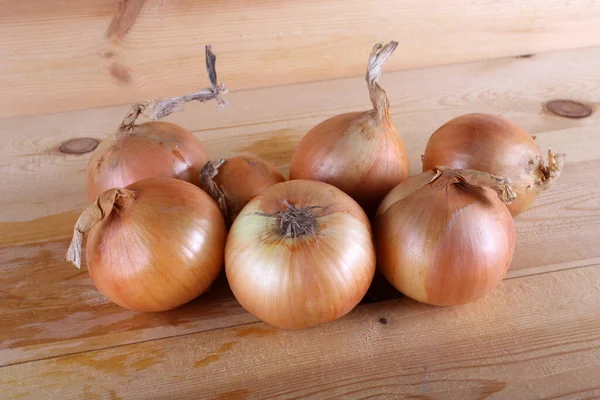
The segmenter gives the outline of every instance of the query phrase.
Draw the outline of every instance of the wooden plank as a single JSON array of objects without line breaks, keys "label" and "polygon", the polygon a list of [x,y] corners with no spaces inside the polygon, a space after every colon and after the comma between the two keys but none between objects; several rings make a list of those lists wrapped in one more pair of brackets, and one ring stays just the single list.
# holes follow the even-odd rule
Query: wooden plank
[{"label": "wooden plank", "polygon": [[596,283],[600,278],[600,265],[504,281],[495,292],[482,300],[465,306],[442,308],[423,305],[404,298],[360,307],[341,320],[304,330],[282,331],[260,323],[43,360],[0,368],[0,378],[8,398],[74,398],[100,396],[116,398],[146,398],[150,392],[154,397],[185,398],[296,398],[409,398],[446,399],[484,398],[594,398],[600,396],[600,289]]},{"label": "wooden plank", "polygon": [[600,186],[594,180],[593,174],[600,170],[600,161],[575,163],[566,167],[563,178],[553,189],[540,196],[532,208],[516,219],[517,235],[517,246],[508,276],[516,277],[523,275],[600,263],[600,250],[596,244],[600,230]]},{"label": "wooden plank", "polygon": [[219,69],[222,80],[235,90],[363,75],[368,51],[375,42],[396,39],[401,45],[388,65],[388,71],[596,45],[600,44],[600,3],[588,0],[533,0],[529,1],[409,0],[401,2],[390,0],[309,0],[273,3],[262,0],[209,1],[73,0],[54,2],[31,0],[24,2],[1,0],[0,5],[0,88],[0,118],[130,103],[151,98],[182,94],[205,84],[203,50],[205,44],[213,44],[219,57]]},{"label": "wooden plank", "polygon": [[[593,48],[544,54],[524,59],[512,58],[385,74],[382,81],[389,93],[395,122],[406,143],[409,154],[412,174],[420,171],[420,158],[430,133],[454,116],[470,112],[500,113],[516,121],[533,134],[538,135],[538,142],[543,149],[549,146],[568,154],[567,163],[599,159],[600,139],[596,127],[600,122],[600,113],[581,119],[570,119],[553,116],[541,111],[544,103],[555,98],[571,98],[595,106],[600,103],[600,47]],[[84,173],[90,155],[65,155],[58,152],[58,147],[67,140],[83,137],[103,138],[113,132],[129,108],[125,106],[30,117],[0,119],[0,180],[3,184],[0,200],[0,222],[27,221],[80,209],[87,205]],[[193,131],[204,142],[212,158],[248,153],[258,155],[273,162],[286,173],[296,143],[314,125],[326,118],[339,113],[366,109],[370,105],[363,78],[348,79],[237,92],[228,94],[230,104],[226,109],[216,110],[209,104],[190,104],[186,112],[172,115],[169,119]]]}]

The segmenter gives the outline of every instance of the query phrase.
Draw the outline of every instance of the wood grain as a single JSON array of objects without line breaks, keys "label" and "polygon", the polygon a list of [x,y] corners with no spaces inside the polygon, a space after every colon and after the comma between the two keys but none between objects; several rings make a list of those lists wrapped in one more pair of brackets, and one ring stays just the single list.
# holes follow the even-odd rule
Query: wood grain
[{"label": "wood grain", "polygon": [[[600,137],[596,128],[600,122],[600,113],[596,112],[589,117],[575,120],[553,116],[543,111],[543,104],[552,99],[567,98],[581,101],[595,108],[600,104],[600,47],[536,55],[531,58],[511,58],[384,74],[383,83],[389,95],[395,123],[407,146],[412,174],[421,170],[420,157],[430,134],[450,118],[469,112],[499,113],[513,119],[537,137],[541,149],[549,147],[568,154],[567,163],[600,159]],[[286,174],[295,145],[306,132],[323,119],[340,113],[367,109],[370,105],[364,78],[347,79],[236,92],[228,94],[229,107],[217,110],[213,104],[189,104],[185,112],[172,115],[168,120],[190,129],[202,140],[213,159],[238,154],[254,154],[273,162]],[[86,206],[85,173],[90,154],[66,155],[58,151],[61,144],[73,138],[90,137],[102,139],[114,131],[130,107],[124,106],[0,120],[0,179],[3,183],[0,198],[0,223],[26,221],[72,211]]]},{"label": "wood grain", "polygon": [[207,1],[71,0],[56,2],[29,0],[25,2],[2,0],[0,4],[0,87],[0,118],[125,104],[157,97],[180,95],[205,85],[203,50],[204,44],[212,44],[219,58],[218,67],[221,79],[235,90],[363,75],[368,51],[377,42],[395,39],[401,43],[387,66],[389,71],[589,46],[600,44],[600,3],[589,0],[476,1],[464,0],[411,0],[400,2],[389,0],[309,0],[275,3],[264,0]]},{"label": "wood grain", "polygon": [[194,301],[173,311],[161,313],[139,313],[126,310],[112,303],[96,290],[85,268],[77,270],[63,260],[68,241],[59,241],[0,248],[0,257],[3,261],[0,272],[0,366],[9,364],[131,343],[236,325],[256,321],[254,317],[244,311],[234,298],[222,273],[209,291]]},{"label": "wood grain", "polygon": [[6,398],[59,398],[64,399],[99,396],[118,398],[235,398],[239,399],[306,398],[396,398],[447,399],[486,398],[594,398],[600,396],[600,289],[596,283],[600,278],[599,265],[504,281],[495,292],[482,300],[465,306],[444,308],[422,305],[405,298],[360,307],[340,320],[306,330],[284,331],[259,323],[38,361],[0,368],[0,380],[4,385]]}]

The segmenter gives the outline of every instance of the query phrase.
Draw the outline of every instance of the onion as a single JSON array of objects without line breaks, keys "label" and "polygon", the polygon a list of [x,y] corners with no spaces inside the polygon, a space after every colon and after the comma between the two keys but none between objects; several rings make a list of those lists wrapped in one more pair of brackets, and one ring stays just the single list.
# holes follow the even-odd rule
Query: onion
[{"label": "onion", "polygon": [[226,232],[224,222],[218,207],[206,193],[192,184],[172,178],[152,178],[136,182],[124,188],[111,189],[101,194],[94,204],[83,212],[75,226],[73,239],[65,258],[79,268],[81,263],[81,250],[84,232],[89,232],[86,248],[87,265],[91,277],[98,290],[112,301],[125,308],[138,311],[163,311],[177,307],[195,298],[208,289],[217,276],[223,264],[223,254]]},{"label": "onion", "polygon": [[378,84],[382,71],[382,67],[397,46],[398,42],[390,42],[384,47],[380,44],[376,45],[370,55],[366,77],[370,96],[374,109],[369,111],[348,113],[335,116],[320,123],[307,133],[300,142],[293,155],[290,170],[290,179],[306,179],[322,181],[334,185],[348,194],[368,210],[374,209],[390,190],[408,177],[408,160],[405,148],[393,124],[386,93]]},{"label": "onion", "polygon": [[485,114],[468,114],[453,119],[442,126],[429,139],[423,158],[423,171],[428,170],[440,165],[458,169],[474,169],[509,178],[517,194],[517,199],[508,206],[513,216],[520,214],[529,208],[540,193],[548,188],[559,178],[564,162],[564,155],[548,150],[548,162],[544,162],[539,148],[530,135],[516,124],[500,116]]},{"label": "onion", "polygon": [[102,141],[93,154],[90,160],[87,171],[87,192],[90,200],[94,199],[101,193],[111,188],[122,187],[139,180],[152,177],[172,177],[180,179],[199,185],[199,177],[201,169],[208,160],[208,155],[198,140],[187,130],[175,124],[157,121],[137,125],[123,126],[116,134]]},{"label": "onion", "polygon": [[231,288],[236,298],[244,308],[267,323],[280,328],[301,328],[333,320],[346,314],[358,304],[366,292],[373,278],[375,267],[375,255],[370,226],[367,216],[357,203],[337,188],[324,183],[304,180],[295,180],[276,184],[267,189],[248,203],[234,222],[230,230],[225,251],[226,274]]},{"label": "onion", "polygon": [[491,291],[503,279],[510,264],[514,252],[516,235],[513,218],[504,203],[512,201],[516,196],[507,179],[472,170],[454,170],[443,167],[436,168],[410,178],[392,190],[385,198],[377,211],[376,220],[376,237],[378,264],[382,273],[394,287],[406,295],[418,301],[436,305],[456,305],[475,301]]},{"label": "onion", "polygon": [[244,206],[253,198],[272,185],[285,181],[284,177],[279,173],[273,164],[254,156],[235,156],[226,160],[222,159],[215,162],[207,162],[201,172],[201,187],[210,194],[220,207],[228,226],[236,217]]},{"label": "onion", "polygon": [[226,92],[225,85],[217,85],[215,67],[216,58],[208,45],[206,51],[207,68],[212,86],[186,96],[169,98],[147,104],[136,104],[126,116],[117,132],[100,143],[93,153],[87,168],[87,196],[92,202],[104,191],[114,188],[121,188],[141,179],[156,177],[173,177],[199,185],[200,170],[208,160],[208,155],[199,141],[192,133],[178,125],[166,122],[152,121],[137,125],[135,123],[140,114],[145,113],[150,119],[157,120],[181,109],[185,103],[192,101],[204,102],[215,98],[219,105],[226,104],[219,94]]}]

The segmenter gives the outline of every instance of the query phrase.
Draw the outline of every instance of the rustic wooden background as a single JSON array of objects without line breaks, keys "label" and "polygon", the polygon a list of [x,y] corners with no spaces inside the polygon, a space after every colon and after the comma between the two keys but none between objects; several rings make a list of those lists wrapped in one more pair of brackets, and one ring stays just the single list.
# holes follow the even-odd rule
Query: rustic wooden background
[{"label": "rustic wooden background", "polygon": [[[600,1],[556,0],[315,1],[69,0],[4,0],[0,2],[0,346],[0,385],[7,398],[123,398],[184,397],[229,399],[287,397],[327,397],[382,398],[401,394],[415,398],[524,398],[580,398],[600,396],[600,183],[600,116]],[[395,122],[408,147],[412,173],[420,172],[420,157],[430,133],[450,118],[468,112],[495,112],[514,119],[536,137],[540,147],[568,153],[563,178],[518,220],[518,248],[506,282],[484,300],[464,307],[435,308],[402,299],[362,305],[340,321],[303,331],[280,331],[258,322],[237,304],[222,277],[208,294],[171,313],[139,314],[121,309],[97,294],[85,270],[77,271],[62,260],[76,218],[86,203],[84,176],[89,154],[62,154],[59,146],[74,138],[104,138],[113,132],[132,102],[186,93],[208,85],[204,69],[204,44],[213,44],[220,80],[229,86],[228,108],[217,110],[213,104],[193,104],[167,119],[191,129],[205,144],[212,158],[251,153],[273,162],[286,173],[294,146],[308,129],[331,115],[370,107],[363,76],[368,53],[375,42],[398,40],[400,44],[385,69],[382,83],[389,93]],[[555,99],[571,99],[594,111],[588,118],[563,118],[546,111],[544,104]]]}]

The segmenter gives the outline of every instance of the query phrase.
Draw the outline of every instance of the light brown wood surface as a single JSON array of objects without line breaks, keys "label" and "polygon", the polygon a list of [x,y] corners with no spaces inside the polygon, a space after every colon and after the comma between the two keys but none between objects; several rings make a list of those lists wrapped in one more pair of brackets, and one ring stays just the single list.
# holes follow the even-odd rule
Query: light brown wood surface
[{"label": "light brown wood surface", "polygon": [[69,0],[60,1],[32,0],[22,1],[2,0],[0,4],[0,117],[37,114],[122,104],[185,93],[205,85],[203,45],[212,44],[218,56],[220,78],[235,90],[363,75],[369,50],[375,42],[397,40],[400,44],[388,67],[389,71],[596,45],[600,45],[600,3],[592,0],[509,0],[503,1],[437,0],[315,0],[274,2],[265,0],[206,1],[184,0]]},{"label": "light brown wood surface", "polygon": [[[534,207],[517,219],[518,245],[508,278],[494,293],[476,304],[451,308],[428,307],[403,298],[374,304],[363,304],[340,321],[303,331],[279,331],[259,323],[235,301],[222,275],[209,292],[188,305],[168,313],[143,314],[126,311],[110,303],[95,290],[84,267],[80,272],[62,260],[75,220],[86,203],[84,173],[89,155],[62,155],[57,148],[67,140],[80,137],[104,138],[115,128],[129,107],[121,106],[42,115],[0,119],[0,387],[7,398],[201,398],[246,399],[282,396],[288,398],[396,398],[401,394],[423,399],[512,398],[592,398],[600,396],[600,293],[597,286],[600,276],[600,183],[600,118],[597,112],[584,119],[569,119],[549,114],[542,104],[561,97],[581,101],[596,111],[600,100],[600,47],[540,54],[530,58],[506,58],[384,74],[383,83],[389,94],[395,121],[409,150],[412,174],[420,171],[420,155],[430,134],[447,119],[468,112],[493,112],[512,118],[534,135],[540,146],[567,153],[567,164],[558,183],[538,199]],[[331,115],[370,107],[363,78],[346,79],[231,92],[227,109],[215,110],[213,104],[191,105],[185,111],[168,118],[192,130],[205,144],[212,158],[251,153],[273,162],[285,173],[295,144],[308,129]]]},{"label": "light brown wood surface", "polygon": [[233,399],[388,398],[452,399],[585,398],[597,398],[600,394],[600,289],[597,284],[600,279],[599,265],[504,281],[492,294],[480,301],[466,306],[443,308],[426,306],[405,298],[362,306],[340,320],[305,330],[283,331],[258,323],[66,356],[0,368],[0,381],[6,385],[8,398],[43,396],[47,398],[172,398]]}]

